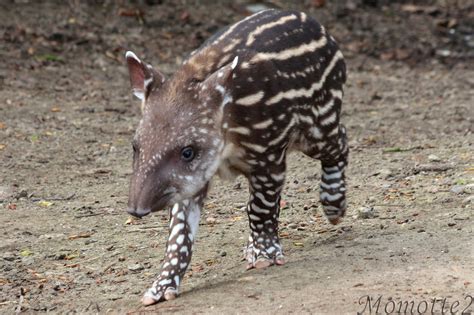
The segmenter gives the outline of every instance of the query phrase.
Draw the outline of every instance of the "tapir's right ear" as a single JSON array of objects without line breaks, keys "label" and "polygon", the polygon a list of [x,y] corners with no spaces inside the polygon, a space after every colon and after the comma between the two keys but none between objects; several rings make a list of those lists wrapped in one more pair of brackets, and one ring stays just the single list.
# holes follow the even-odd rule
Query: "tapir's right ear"
[{"label": "tapir's right ear", "polygon": [[129,71],[130,80],[132,88],[133,94],[137,97],[143,101],[147,98],[152,89],[158,88],[164,83],[165,79],[164,75],[157,70],[153,69],[151,65],[143,63],[133,52],[127,51],[125,55]]}]

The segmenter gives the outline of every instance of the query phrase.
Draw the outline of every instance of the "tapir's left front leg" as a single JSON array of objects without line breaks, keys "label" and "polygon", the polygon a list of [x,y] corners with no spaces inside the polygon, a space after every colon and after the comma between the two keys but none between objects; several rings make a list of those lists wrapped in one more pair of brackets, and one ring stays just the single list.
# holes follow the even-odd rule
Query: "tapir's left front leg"
[{"label": "tapir's left front leg", "polygon": [[198,228],[201,208],[207,192],[207,186],[193,198],[185,200],[174,205],[170,214],[170,230],[165,256],[160,274],[149,290],[145,294],[142,300],[143,305],[150,305],[165,300],[173,299],[177,296],[180,283],[191,260],[193,242],[196,236]]}]

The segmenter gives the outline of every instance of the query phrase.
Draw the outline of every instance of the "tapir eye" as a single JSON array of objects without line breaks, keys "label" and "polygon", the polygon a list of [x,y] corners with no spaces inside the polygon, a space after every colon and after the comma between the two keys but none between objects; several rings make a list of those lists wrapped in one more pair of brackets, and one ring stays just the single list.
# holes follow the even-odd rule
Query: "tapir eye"
[{"label": "tapir eye", "polygon": [[194,149],[190,146],[186,147],[181,150],[181,157],[183,161],[188,162],[192,161],[194,159],[195,155]]}]

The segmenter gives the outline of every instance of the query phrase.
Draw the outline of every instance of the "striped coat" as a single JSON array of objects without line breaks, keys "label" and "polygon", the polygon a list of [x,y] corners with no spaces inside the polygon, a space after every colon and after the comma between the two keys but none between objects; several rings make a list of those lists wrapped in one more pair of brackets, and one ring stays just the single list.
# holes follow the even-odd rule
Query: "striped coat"
[{"label": "striped coat", "polygon": [[344,170],[347,164],[348,148],[345,128],[340,122],[343,87],[346,80],[346,68],[343,56],[334,39],[319,23],[302,12],[267,10],[252,15],[214,35],[188,57],[170,80],[165,80],[163,75],[141,61],[132,53],[126,53],[134,93],[142,98],[143,116],[135,137],[134,174],[131,181],[129,212],[140,217],[164,207],[173,207],[170,213],[170,234],[161,274],[144,296],[143,303],[150,304],[176,296],[179,284],[190,261],[193,241],[196,235],[200,210],[206,194],[209,180],[216,173],[223,175],[242,174],[249,179],[250,195],[247,207],[250,233],[245,254],[250,269],[285,263],[278,235],[278,219],[280,208],[280,195],[285,181],[287,152],[297,149],[310,157],[321,161],[320,199],[325,213],[330,222],[336,224],[346,209]]}]

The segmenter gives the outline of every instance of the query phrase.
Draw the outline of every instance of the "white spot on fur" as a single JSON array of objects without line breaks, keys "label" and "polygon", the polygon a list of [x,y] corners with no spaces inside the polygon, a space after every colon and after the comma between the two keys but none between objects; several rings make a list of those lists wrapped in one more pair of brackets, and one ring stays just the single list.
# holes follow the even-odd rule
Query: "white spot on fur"
[{"label": "white spot on fur", "polygon": [[178,224],[177,224],[173,227],[169,237],[169,240],[173,239],[176,235],[178,235],[179,232],[184,229],[184,223],[180,223]]},{"label": "white spot on fur", "polygon": [[178,236],[176,240],[176,242],[178,245],[182,245],[184,241],[184,237],[186,237],[182,234],[178,235]]}]

